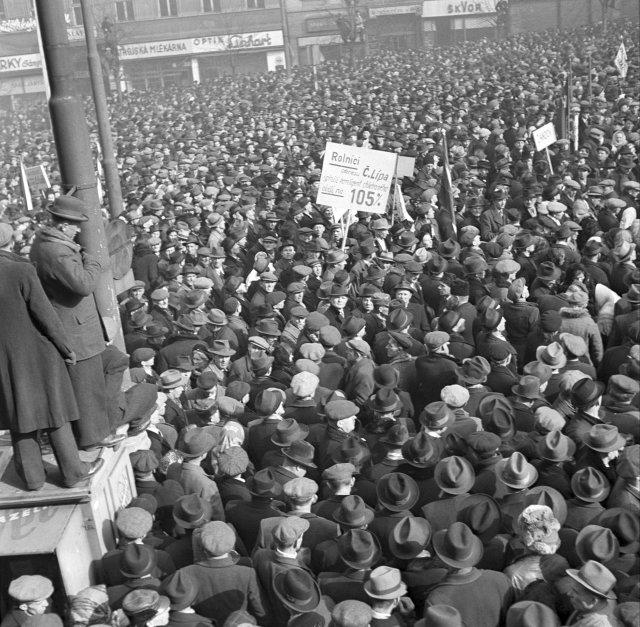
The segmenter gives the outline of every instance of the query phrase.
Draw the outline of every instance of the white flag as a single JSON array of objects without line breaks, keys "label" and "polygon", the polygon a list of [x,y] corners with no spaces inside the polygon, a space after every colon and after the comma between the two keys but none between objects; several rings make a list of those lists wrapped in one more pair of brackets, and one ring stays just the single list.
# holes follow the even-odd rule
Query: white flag
[{"label": "white flag", "polygon": [[621,43],[615,58],[614,63],[621,77],[624,78],[626,77],[628,69],[628,64],[627,55],[625,47],[623,43]]}]

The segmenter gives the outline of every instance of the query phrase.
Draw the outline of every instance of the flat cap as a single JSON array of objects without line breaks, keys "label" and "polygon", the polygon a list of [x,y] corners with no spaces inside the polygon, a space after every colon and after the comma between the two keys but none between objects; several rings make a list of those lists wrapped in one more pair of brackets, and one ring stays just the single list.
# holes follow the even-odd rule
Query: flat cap
[{"label": "flat cap", "polygon": [[431,331],[433,332],[426,333],[424,338],[424,342],[427,347],[433,350],[438,349],[451,340],[449,334],[443,331]]},{"label": "flat cap", "polygon": [[357,472],[355,466],[350,463],[338,463],[324,470],[322,474],[322,479],[329,481],[340,481],[342,482],[350,480]]},{"label": "flat cap", "polygon": [[121,510],[116,517],[116,527],[121,535],[128,539],[136,539],[141,538],[147,535],[151,529],[153,524],[153,518],[149,512],[141,508],[132,507]]},{"label": "flat cap", "polygon": [[319,485],[314,481],[305,477],[298,477],[289,481],[283,485],[283,491],[286,496],[292,499],[300,499],[302,500],[309,499],[318,493]]},{"label": "flat cap", "polygon": [[356,404],[348,400],[335,400],[329,402],[325,407],[325,411],[327,419],[333,421],[338,421],[355,416],[359,413],[360,410]]},{"label": "flat cap", "polygon": [[17,601],[24,603],[43,600],[48,598],[53,594],[54,588],[51,580],[40,575],[23,575],[12,581],[9,586],[8,592],[11,597]]},{"label": "flat cap", "polygon": [[309,524],[308,520],[295,516],[287,516],[279,519],[272,531],[272,537],[279,545],[292,546],[309,528]]}]

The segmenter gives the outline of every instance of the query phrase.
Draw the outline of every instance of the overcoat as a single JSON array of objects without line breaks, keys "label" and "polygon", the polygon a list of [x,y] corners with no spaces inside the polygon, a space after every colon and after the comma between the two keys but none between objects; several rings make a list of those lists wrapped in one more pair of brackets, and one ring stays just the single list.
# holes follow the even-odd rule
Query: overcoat
[{"label": "overcoat", "polygon": [[83,251],[77,243],[51,227],[43,227],[36,236],[30,251],[30,258],[36,267],[37,273],[46,294],[57,313],[69,337],[69,341],[78,361],[86,360],[101,353],[105,347],[104,332],[93,294],[102,269],[99,261]]},{"label": "overcoat", "polygon": [[39,429],[58,428],[69,421],[78,420],[78,411],[73,390],[63,358],[70,355],[72,348],[57,314],[46,295],[37,277],[35,268],[22,258],[9,252],[0,251],[0,379],[0,429],[7,429],[19,433],[29,433]]}]

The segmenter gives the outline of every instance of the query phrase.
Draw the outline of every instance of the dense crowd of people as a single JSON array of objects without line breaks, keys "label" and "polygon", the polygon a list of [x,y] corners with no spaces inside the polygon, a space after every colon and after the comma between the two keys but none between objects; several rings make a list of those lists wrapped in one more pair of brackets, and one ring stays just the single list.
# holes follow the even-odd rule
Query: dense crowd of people
[{"label": "dense crowd of people", "polygon": [[[119,297],[126,353],[113,346],[114,326],[100,319],[91,293],[103,267],[75,241],[88,207],[62,192],[44,107],[7,115],[0,150],[0,279],[7,288],[0,297],[0,424],[11,431],[16,470],[28,490],[40,490],[46,479],[39,452],[51,446],[65,486],[77,486],[101,469],[102,459],[83,463],[77,449],[128,446],[138,494],[115,518],[120,544],[102,558],[102,582],[71,597],[64,621],[68,625],[319,626],[613,627],[637,624],[640,612],[640,276],[636,253],[640,232],[640,69],[637,24],[608,24],[558,32],[526,33],[504,40],[378,55],[352,65],[330,64],[256,76],[225,76],[203,85],[129,94],[111,109],[125,205],[122,215],[133,243],[133,286]],[[332,209],[316,203],[327,141],[415,157],[414,175],[399,180],[404,202],[391,201],[387,214],[354,213],[349,220],[334,220]],[[62,624],[61,617],[47,610],[53,582],[35,573],[15,578],[8,591],[15,604],[1,627]],[[20,159],[28,166],[45,164],[53,185],[29,213],[20,201]],[[545,151],[536,151],[531,133],[549,121],[568,132]],[[621,41],[629,53],[629,72],[622,78],[613,61]]]}]

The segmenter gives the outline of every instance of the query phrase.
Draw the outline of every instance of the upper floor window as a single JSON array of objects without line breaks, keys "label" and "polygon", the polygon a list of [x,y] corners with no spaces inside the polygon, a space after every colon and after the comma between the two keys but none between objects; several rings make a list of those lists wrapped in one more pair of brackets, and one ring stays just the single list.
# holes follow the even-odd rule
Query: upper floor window
[{"label": "upper floor window", "polygon": [[159,0],[160,10],[160,15],[163,17],[170,17],[177,16],[178,14],[177,0]]},{"label": "upper floor window", "polygon": [[203,0],[203,12],[221,12],[221,0]]},{"label": "upper floor window", "polygon": [[78,0],[74,0],[72,7],[73,24],[77,26],[83,26],[83,18],[81,4]]},{"label": "upper floor window", "polygon": [[247,8],[250,9],[261,9],[265,8],[265,0],[247,0]]},{"label": "upper floor window", "polygon": [[116,4],[116,17],[118,21],[130,21],[134,20],[133,0],[117,0],[115,4]]}]

